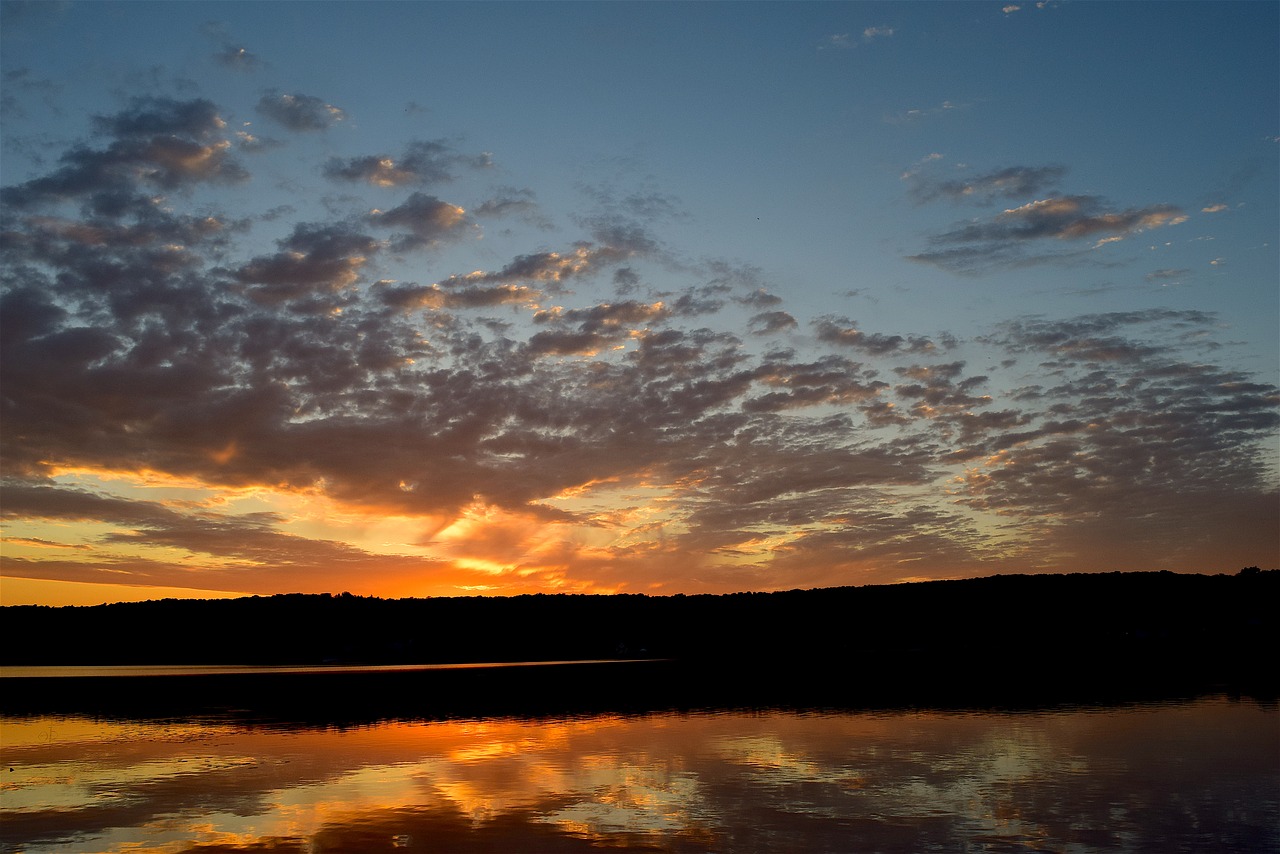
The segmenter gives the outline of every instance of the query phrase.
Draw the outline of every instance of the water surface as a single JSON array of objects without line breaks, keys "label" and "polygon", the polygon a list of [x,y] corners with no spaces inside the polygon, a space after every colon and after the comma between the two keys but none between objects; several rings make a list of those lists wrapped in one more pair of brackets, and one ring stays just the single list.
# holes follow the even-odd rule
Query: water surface
[{"label": "water surface", "polygon": [[1081,852],[1280,851],[1280,716],[1274,706],[1216,697],[1185,702],[1027,712],[909,710],[865,712],[722,711],[569,717],[370,722],[346,727],[251,723],[225,716],[176,721],[41,715],[0,719],[5,767],[0,827],[2,850],[36,852],[217,852],[582,851]]},{"label": "water surface", "polygon": [[567,665],[646,663],[654,659],[577,659],[570,661],[530,661],[424,664],[372,664],[227,665],[6,665],[0,668],[0,679],[41,679],[202,676],[291,675],[322,674],[405,673],[450,670],[545,667],[563,667]]}]

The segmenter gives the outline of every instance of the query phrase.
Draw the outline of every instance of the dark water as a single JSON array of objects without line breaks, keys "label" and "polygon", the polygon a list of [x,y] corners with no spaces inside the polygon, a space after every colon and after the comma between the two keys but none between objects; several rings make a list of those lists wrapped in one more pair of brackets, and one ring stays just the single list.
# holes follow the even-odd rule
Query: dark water
[{"label": "dark water", "polygon": [[60,714],[0,718],[4,767],[0,843],[7,852],[219,852],[582,851],[1081,852],[1280,851],[1280,714],[1273,705],[1215,697],[1183,702],[1016,712],[893,711],[808,713],[799,711],[658,712],[640,715],[370,722],[345,726],[252,723],[228,714],[175,722]]}]

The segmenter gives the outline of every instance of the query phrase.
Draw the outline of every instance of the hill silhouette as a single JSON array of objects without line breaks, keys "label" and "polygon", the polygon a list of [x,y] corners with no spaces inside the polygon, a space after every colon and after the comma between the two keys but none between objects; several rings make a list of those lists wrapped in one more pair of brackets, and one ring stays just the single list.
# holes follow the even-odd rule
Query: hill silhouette
[{"label": "hill silhouette", "polygon": [[[1143,572],[1055,575],[1009,575],[967,580],[722,595],[541,595],[387,600],[349,595],[283,595],[222,600],[166,600],[85,607],[6,606],[0,610],[7,641],[1,653],[4,665],[211,664],[404,664],[649,658],[664,665],[576,674],[574,685],[553,685],[549,668],[530,669],[509,692],[568,691],[599,697],[640,681],[673,701],[752,702],[777,698],[799,703],[847,702],[851,697],[1029,699],[1066,692],[1097,697],[1225,688],[1275,697],[1277,685],[1274,650],[1280,649],[1280,570],[1247,569],[1233,576]],[[499,677],[453,674],[451,691],[478,696]]]},{"label": "hill silhouette", "polygon": [[635,657],[768,659],[798,656],[861,659],[964,652],[1006,657],[1025,649],[1107,653],[1148,649],[1177,650],[1198,658],[1197,649],[1238,656],[1276,630],[1280,572],[1249,569],[1233,576],[1146,572],[1050,575],[1012,575],[891,585],[691,596],[535,594],[510,597],[461,597],[386,599],[339,594],[292,594],[212,600],[169,599],[95,606],[4,606],[0,611],[9,641],[0,651],[0,664],[260,664],[500,662]]}]

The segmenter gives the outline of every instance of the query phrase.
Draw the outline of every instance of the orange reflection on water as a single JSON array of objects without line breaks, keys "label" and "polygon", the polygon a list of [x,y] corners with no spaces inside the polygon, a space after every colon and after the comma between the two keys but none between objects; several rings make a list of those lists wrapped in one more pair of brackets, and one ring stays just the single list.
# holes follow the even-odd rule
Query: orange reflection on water
[{"label": "orange reflection on water", "polygon": [[0,848],[35,852],[344,851],[459,850],[828,850],[955,850],[966,846],[1055,850],[1192,850],[1181,843],[1212,840],[1221,850],[1274,850],[1280,824],[1277,714],[1274,708],[1217,699],[1179,705],[1025,713],[673,713],[546,720],[393,721],[336,728],[250,726],[222,720],[183,723],[39,718],[1,720],[6,766],[0,810]]}]

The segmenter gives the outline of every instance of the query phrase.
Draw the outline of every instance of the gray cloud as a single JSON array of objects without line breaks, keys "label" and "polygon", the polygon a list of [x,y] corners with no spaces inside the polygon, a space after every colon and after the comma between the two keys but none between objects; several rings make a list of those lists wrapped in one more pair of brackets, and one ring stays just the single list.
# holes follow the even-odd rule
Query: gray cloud
[{"label": "gray cloud", "polygon": [[129,108],[113,115],[94,117],[94,125],[99,132],[117,137],[147,137],[157,135],[177,135],[195,138],[205,138],[218,134],[225,125],[218,115],[217,107],[210,101],[203,99],[181,101],[165,98],[139,98],[133,100]]},{"label": "gray cloud", "polygon": [[1150,272],[1143,277],[1148,281],[1155,282],[1175,282],[1188,276],[1192,272],[1186,268],[1162,268]]},{"label": "gray cloud", "polygon": [[944,416],[968,416],[974,407],[990,405],[994,400],[988,395],[975,395],[970,393],[987,383],[988,378],[984,374],[962,378],[965,363],[960,361],[943,364],[896,367],[893,371],[906,379],[914,381],[895,386],[894,390],[898,397],[914,402],[912,409],[913,414],[923,418],[934,419]]},{"label": "gray cloud", "polygon": [[297,132],[314,132],[326,130],[346,118],[344,111],[314,96],[302,94],[283,94],[276,92],[269,92],[261,97],[256,108],[259,113],[275,121],[289,130]]},{"label": "gray cloud", "polygon": [[768,335],[797,328],[798,324],[793,316],[787,312],[779,310],[757,314],[750,319],[749,326],[751,333],[759,335]]},{"label": "gray cloud", "polygon": [[723,292],[722,288],[715,286],[689,287],[669,302],[673,312],[683,317],[692,317],[700,315],[713,315],[721,310],[726,303],[720,297]]},{"label": "gray cloud", "polygon": [[943,180],[927,177],[918,172],[907,173],[911,184],[911,191],[918,201],[927,202],[943,199],[955,202],[978,203],[988,203],[998,198],[1015,199],[1024,199],[1035,196],[1056,185],[1066,172],[1066,168],[1061,166],[1030,167],[1022,166],[1011,166],[975,176],[967,180],[959,179]]},{"label": "gray cloud", "polygon": [[779,297],[770,293],[763,288],[757,288],[749,293],[734,297],[735,301],[747,306],[758,309],[772,308],[782,304],[783,300]]},{"label": "gray cloud", "polygon": [[582,186],[583,192],[597,205],[599,217],[616,218],[645,223],[678,219],[685,216],[678,198],[650,187],[628,192],[610,184]]},{"label": "gray cloud", "polygon": [[607,246],[597,246],[585,242],[566,252],[547,251],[518,256],[498,270],[489,272],[477,271],[461,276],[453,276],[438,284],[447,288],[478,285],[532,283],[551,293],[559,293],[570,280],[591,276],[605,268],[625,260],[633,254],[629,249]]},{"label": "gray cloud", "polygon": [[535,323],[577,323],[583,331],[594,332],[606,329],[616,329],[627,326],[657,322],[672,316],[670,310],[660,303],[648,304],[632,301],[624,301],[616,303],[605,303],[582,309],[554,310],[542,310],[535,313],[532,318]]},{"label": "gray cloud", "polygon": [[872,355],[885,355],[896,352],[923,353],[932,352],[938,348],[930,338],[916,336],[886,335],[882,333],[865,333],[857,328],[854,322],[845,317],[825,316],[813,322],[818,340],[829,344],[856,349]]},{"label": "gray cloud", "polygon": [[[968,459],[990,458],[993,464],[970,470],[958,498],[965,504],[1012,515],[1072,520],[1052,533],[1063,549],[1087,550],[1105,547],[1134,558],[1143,550],[1180,543],[1189,555],[1207,525],[1239,530],[1242,518],[1257,521],[1270,498],[1265,462],[1242,452],[1244,437],[1273,435],[1280,425],[1280,390],[1238,372],[1183,360],[1176,345],[1148,343],[1132,337],[1140,329],[1168,341],[1168,331],[1213,325],[1212,315],[1162,310],[1087,316],[1065,321],[1028,319],[1007,324],[997,341],[1016,354],[1037,353],[1051,360],[1058,383],[1023,391],[1016,399],[1037,409],[1006,416],[993,425],[972,424],[963,434]],[[1199,495],[1196,514],[1187,516],[1189,495]],[[1100,539],[1091,548],[1085,540],[1091,530]]]},{"label": "gray cloud", "polygon": [[1065,320],[1049,320],[1038,318],[1021,319],[1004,322],[1000,332],[985,339],[1003,346],[1014,353],[1033,352],[1047,353],[1068,361],[1133,361],[1169,352],[1169,345],[1134,341],[1131,335],[1122,335],[1124,331],[1158,324],[1166,330],[1177,333],[1209,327],[1215,322],[1212,315],[1202,311],[1153,309],[1144,311],[1093,314]]},{"label": "gray cloud", "polygon": [[336,292],[355,283],[368,260],[378,249],[377,240],[341,225],[299,224],[289,237],[280,242],[281,251],[269,256],[259,256],[238,269],[234,274],[237,281],[251,286],[249,293],[255,301],[270,303],[284,302],[324,292]]},{"label": "gray cloud", "polygon": [[486,200],[475,208],[474,213],[480,217],[502,218],[516,216],[541,229],[548,230],[554,227],[551,222],[542,212],[536,201],[535,193],[528,188],[500,187],[492,198]]},{"label": "gray cloud", "polygon": [[482,169],[491,167],[492,161],[490,155],[463,155],[445,143],[438,141],[412,141],[399,159],[388,155],[372,155],[348,158],[331,158],[323,168],[324,175],[334,180],[366,183],[382,187],[393,187],[409,185],[428,185],[448,182],[454,179],[454,168],[459,167]]},{"label": "gray cloud", "polygon": [[242,72],[253,72],[258,70],[263,66],[260,58],[242,46],[228,45],[213,55],[214,61],[227,68]]},{"label": "gray cloud", "polygon": [[766,363],[754,372],[753,379],[772,391],[746,401],[743,405],[744,410],[751,412],[774,412],[823,404],[846,404],[866,401],[877,396],[888,384],[871,378],[875,373],[861,370],[861,365],[838,356],[828,356],[815,362],[795,364],[788,361]]},{"label": "gray cloud", "polygon": [[234,135],[236,146],[241,150],[251,153],[261,153],[285,146],[283,142],[274,138],[261,136],[244,131],[236,131]]},{"label": "gray cloud", "polygon": [[119,216],[152,208],[155,203],[143,192],[148,187],[173,192],[199,183],[232,184],[248,180],[248,172],[229,155],[230,142],[220,136],[224,125],[212,103],[204,100],[137,99],[126,109],[113,115],[95,117],[94,124],[99,133],[113,138],[103,149],[77,145],[60,154],[58,167],[50,173],[15,186],[5,187],[0,195],[6,205],[25,210],[62,201],[81,201],[90,212],[106,216]]},{"label": "gray cloud", "polygon": [[419,192],[415,192],[401,204],[386,211],[375,210],[369,217],[370,222],[379,226],[406,229],[403,233],[396,235],[392,241],[392,248],[398,251],[404,251],[428,248],[442,242],[455,239],[471,227],[465,212],[461,207],[441,201],[437,197]]},{"label": "gray cloud", "polygon": [[995,267],[1059,260],[1080,249],[1057,250],[1029,249],[1030,244],[1039,241],[1071,242],[1094,238],[1094,248],[1148,230],[1182,223],[1188,218],[1180,208],[1170,205],[1156,205],[1119,211],[1109,210],[1099,197],[1074,195],[1047,198],[1005,210],[986,220],[966,224],[933,237],[931,243],[940,248],[908,256],[912,260],[930,263],[959,273],[972,273]]},{"label": "gray cloud", "polygon": [[530,305],[541,297],[541,292],[522,286],[506,284],[489,287],[471,286],[444,288],[437,284],[425,286],[417,285],[395,285],[379,283],[375,290],[377,298],[387,306],[403,311],[419,309],[464,309],[485,308],[503,305]]},{"label": "gray cloud", "polygon": [[1115,212],[1105,211],[1100,198],[1088,196],[1066,196],[1035,201],[1000,213],[992,221],[963,227],[939,236],[939,241],[965,243],[990,240],[1078,239],[1099,236],[1122,237],[1132,233],[1182,222],[1187,218],[1180,209],[1170,205],[1158,205]]}]

